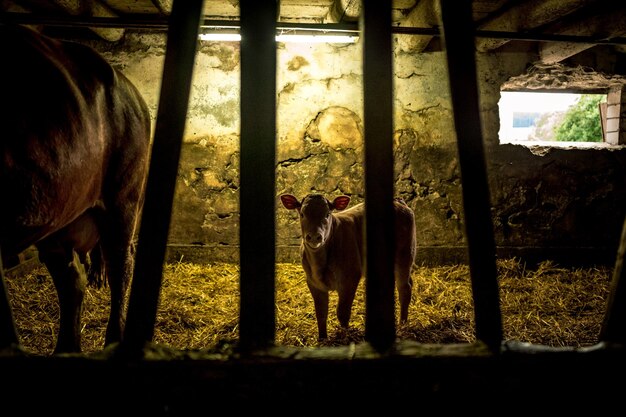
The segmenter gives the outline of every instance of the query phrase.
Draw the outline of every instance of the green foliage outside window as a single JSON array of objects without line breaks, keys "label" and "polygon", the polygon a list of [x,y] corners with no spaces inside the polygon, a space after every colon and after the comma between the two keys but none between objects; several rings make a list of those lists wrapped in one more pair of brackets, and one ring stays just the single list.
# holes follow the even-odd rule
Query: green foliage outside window
[{"label": "green foliage outside window", "polygon": [[590,94],[585,94],[580,97],[577,103],[568,109],[561,124],[555,128],[555,140],[560,141],[589,142],[603,142],[602,129],[599,110],[599,103],[606,100],[606,95]]}]

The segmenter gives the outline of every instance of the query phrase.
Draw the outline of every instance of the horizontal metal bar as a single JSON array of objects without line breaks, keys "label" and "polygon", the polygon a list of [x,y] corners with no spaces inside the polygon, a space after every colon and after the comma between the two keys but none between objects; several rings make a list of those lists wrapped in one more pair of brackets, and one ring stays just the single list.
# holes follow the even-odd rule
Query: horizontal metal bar
[{"label": "horizontal metal bar", "polygon": [[144,29],[155,29],[168,30],[169,19],[160,18],[153,18],[142,16],[113,17],[65,16],[58,16],[45,15],[37,13],[16,13],[9,12],[5,13],[0,13],[0,23],[21,24],[45,25],[61,27],[96,27],[111,28]]},{"label": "horizontal metal bar", "polygon": [[[96,27],[138,29],[167,30],[168,26],[168,19],[163,17],[148,17],[141,15],[130,15],[122,17],[51,16],[33,13],[18,13],[9,12],[0,14],[0,23],[27,24],[37,24],[64,27]],[[487,38],[537,42],[543,41],[581,43],[600,45],[626,45],[626,37],[599,38],[592,36],[569,35],[557,34],[480,30],[476,30],[473,35],[478,38]],[[327,24],[308,23],[277,22],[276,30],[303,30],[332,32],[359,35],[358,23]],[[391,32],[395,34],[437,36],[441,35],[439,27],[416,27],[392,26]],[[201,23],[201,28],[217,28],[240,29],[240,20],[224,20],[204,19]]]},{"label": "horizontal metal bar", "polygon": [[[33,13],[21,13],[8,12],[0,14],[0,23],[27,24],[37,24],[64,27],[94,27],[168,30],[169,19],[160,16],[156,17],[141,15],[130,15],[114,17],[108,17],[59,15],[55,16]],[[358,34],[359,30],[357,23],[327,24],[280,22],[276,24],[278,30],[290,30],[299,29],[315,31],[321,31],[342,32]],[[240,20],[217,19],[203,19],[200,24],[200,28],[219,28],[240,29],[241,25]]]}]

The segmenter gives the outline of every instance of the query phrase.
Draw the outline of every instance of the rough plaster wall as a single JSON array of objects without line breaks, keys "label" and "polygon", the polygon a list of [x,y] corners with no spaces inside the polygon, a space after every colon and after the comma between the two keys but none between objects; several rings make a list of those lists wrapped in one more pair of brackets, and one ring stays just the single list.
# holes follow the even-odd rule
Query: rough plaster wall
[{"label": "rough plaster wall", "polygon": [[418,246],[441,246],[442,242],[454,246],[463,244],[462,208],[460,182],[456,142],[450,102],[449,84],[446,76],[445,56],[443,52],[412,54],[402,52],[400,48],[396,48],[394,59],[395,88],[394,95],[395,150],[396,193],[405,198],[416,213],[416,225]]},{"label": "rough plaster wall", "polygon": [[[277,70],[278,112],[277,172],[276,183],[277,195],[288,192],[300,198],[313,191],[330,196],[348,194],[353,196],[353,204],[360,202],[363,194],[363,174],[362,161],[363,136],[362,129],[363,101],[361,94],[361,65],[359,45],[324,45],[282,44],[278,50]],[[296,247],[299,243],[299,229],[295,213],[286,211],[277,200],[277,245]]]},{"label": "rough plaster wall", "polygon": [[616,248],[624,217],[625,197],[625,160],[623,151],[596,150],[553,149],[541,157],[518,145],[504,145],[500,153],[495,155],[491,164],[494,181],[492,196],[494,207],[494,223],[499,245],[506,246],[584,247]]},{"label": "rough plaster wall", "polygon": [[[496,54],[477,54],[480,100],[497,245],[522,247],[614,245],[619,236],[625,206],[624,151],[590,151],[554,150],[539,154],[521,146],[498,144],[498,102],[501,85],[512,77],[522,74],[536,57],[532,52],[507,52]],[[344,193],[352,196],[355,204],[363,200],[363,145],[361,47],[357,45],[281,45],[277,52],[278,131],[276,195],[289,191],[299,197],[313,191],[333,196]],[[170,245],[199,245],[204,259],[232,260],[238,255],[239,131],[239,46],[235,43],[201,43],[197,59],[170,231]],[[465,246],[461,189],[455,133],[450,105],[445,54],[441,52],[410,54],[397,47],[394,57],[394,127],[396,194],[405,198],[416,213],[419,248],[437,248],[444,253]],[[115,65],[124,71],[143,93],[155,118],[165,46],[163,36],[127,33],[124,43],[117,46],[95,45]],[[299,242],[299,228],[295,214],[283,209],[276,201],[278,259],[295,259]]]},{"label": "rough plaster wall", "polygon": [[[575,90],[611,87],[624,81],[624,77],[601,73],[592,67],[580,67],[580,61],[548,66],[533,62],[532,55],[499,54],[481,54],[478,61],[484,136],[487,147],[487,161],[491,192],[492,212],[496,242],[499,247],[536,248],[543,250],[561,247],[563,252],[576,248],[585,249],[579,253],[597,251],[596,255],[605,255],[602,260],[608,259],[615,254],[626,210],[625,150],[617,148],[583,149],[545,148],[498,144],[499,121],[497,104],[500,88]],[[604,62],[603,57],[591,56],[588,63]],[[600,68],[611,70],[605,63]]]},{"label": "rough plaster wall", "polygon": [[[313,191],[332,196],[343,194],[352,195],[354,204],[363,201],[363,160],[361,47],[357,44],[343,47],[287,45],[279,51],[279,129],[277,183],[277,193],[289,192],[299,197]],[[439,245],[441,241],[458,243],[463,239],[459,221],[460,203],[459,177],[457,172],[456,151],[451,122],[447,79],[439,77],[442,53],[415,55],[398,53],[395,58],[395,90],[394,94],[396,194],[403,197],[419,214],[417,218],[418,241],[424,246]],[[295,215],[291,213],[282,214],[280,205],[277,217],[278,244],[298,246],[300,232]]]},{"label": "rough plaster wall", "polygon": [[[319,192],[331,196],[346,194],[353,196],[353,204],[363,201],[363,107],[361,61],[362,48],[359,43],[351,45],[320,45],[280,44],[278,51],[277,98],[278,102],[277,195],[288,192],[301,197],[310,192]],[[196,63],[170,233],[170,244],[201,244],[210,252],[238,244],[238,212],[239,48],[237,43],[201,43]],[[462,243],[461,209],[459,179],[447,81],[441,74],[442,53],[415,55],[398,52],[395,61],[395,101],[396,193],[404,198],[417,212],[418,238],[422,245],[438,246],[445,242]],[[165,42],[156,35],[137,35],[129,34],[124,46],[104,52],[107,58],[126,73],[139,86],[156,118]],[[283,209],[277,201],[277,245],[295,248],[299,245],[299,228],[294,214]]]}]

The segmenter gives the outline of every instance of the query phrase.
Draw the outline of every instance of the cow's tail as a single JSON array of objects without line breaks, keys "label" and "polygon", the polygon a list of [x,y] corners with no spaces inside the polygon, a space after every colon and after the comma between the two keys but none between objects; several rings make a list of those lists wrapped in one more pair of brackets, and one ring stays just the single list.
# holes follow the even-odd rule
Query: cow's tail
[{"label": "cow's tail", "polygon": [[101,245],[97,244],[90,252],[87,258],[87,272],[88,284],[94,287],[98,288],[102,288],[107,286],[105,263],[103,257]]}]

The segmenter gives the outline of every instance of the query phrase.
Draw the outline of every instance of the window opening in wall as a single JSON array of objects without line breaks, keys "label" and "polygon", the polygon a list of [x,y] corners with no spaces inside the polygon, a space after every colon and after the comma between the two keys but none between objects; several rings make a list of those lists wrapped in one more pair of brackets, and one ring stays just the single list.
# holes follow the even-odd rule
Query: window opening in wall
[{"label": "window opening in wall", "polygon": [[499,135],[500,143],[515,143],[538,144],[542,142],[548,142],[553,145],[572,143],[605,143],[603,122],[606,118],[606,110],[607,94],[540,92],[530,92],[502,91],[499,103],[500,130]]}]

